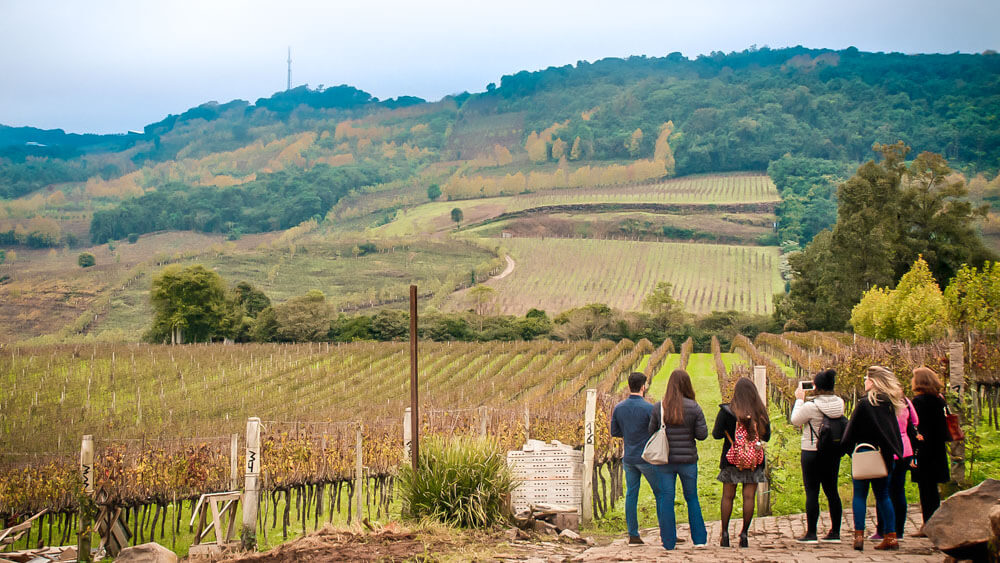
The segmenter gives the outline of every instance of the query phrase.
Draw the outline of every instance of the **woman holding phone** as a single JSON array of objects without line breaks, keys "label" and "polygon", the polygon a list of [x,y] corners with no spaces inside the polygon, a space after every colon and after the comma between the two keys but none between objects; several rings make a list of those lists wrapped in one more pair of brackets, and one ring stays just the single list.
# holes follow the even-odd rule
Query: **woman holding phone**
[{"label": "woman holding phone", "polygon": [[[829,369],[817,373],[811,382],[801,382],[795,392],[795,401],[790,418],[792,424],[802,428],[801,445],[801,465],[806,498],[806,511],[807,529],[805,535],[796,540],[802,543],[817,543],[817,525],[820,511],[819,494],[821,486],[828,501],[831,521],[831,528],[828,534],[821,539],[825,542],[839,542],[842,516],[842,505],[837,486],[841,453],[838,445],[833,452],[828,444],[820,444],[820,435],[823,431],[825,419],[835,420],[842,419],[845,409],[844,400],[834,394],[836,371]],[[807,401],[807,391],[810,396]]]}]

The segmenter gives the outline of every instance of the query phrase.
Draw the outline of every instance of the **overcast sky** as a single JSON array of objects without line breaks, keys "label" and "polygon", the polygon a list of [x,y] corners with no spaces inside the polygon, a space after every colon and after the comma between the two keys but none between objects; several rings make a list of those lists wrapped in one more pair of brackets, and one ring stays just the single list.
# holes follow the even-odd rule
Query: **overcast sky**
[{"label": "overcast sky", "polygon": [[865,51],[897,51],[907,53],[1000,51],[1000,0],[912,0],[905,2],[874,2],[870,0],[692,0],[684,3],[671,0],[388,0],[381,2],[225,0],[0,0],[0,124],[64,129],[71,132],[125,132],[207,101],[255,100],[286,88],[287,48],[292,47],[292,85],[353,85],[382,99],[409,94],[432,100],[463,91],[478,92],[505,74],[603,58],[636,55],[662,56],[676,50],[691,58],[711,51],[740,51],[750,46],[834,48],[856,47]]}]

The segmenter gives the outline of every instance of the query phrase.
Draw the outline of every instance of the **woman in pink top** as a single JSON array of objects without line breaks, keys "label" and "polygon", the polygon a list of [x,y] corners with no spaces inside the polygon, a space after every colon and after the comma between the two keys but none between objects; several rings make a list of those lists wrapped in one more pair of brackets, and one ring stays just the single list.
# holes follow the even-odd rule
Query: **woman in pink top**
[{"label": "woman in pink top", "polygon": [[[903,458],[901,459],[894,455],[896,460],[888,480],[889,493],[895,515],[897,538],[903,538],[903,526],[906,520],[907,512],[907,502],[905,494],[905,481],[907,471],[914,467],[913,458],[917,442],[923,439],[917,430],[919,419],[915,409],[909,399],[905,399],[907,408],[896,415],[903,446]],[[880,511],[876,510],[877,514],[877,528],[871,539],[881,539],[883,534],[883,520]]]}]

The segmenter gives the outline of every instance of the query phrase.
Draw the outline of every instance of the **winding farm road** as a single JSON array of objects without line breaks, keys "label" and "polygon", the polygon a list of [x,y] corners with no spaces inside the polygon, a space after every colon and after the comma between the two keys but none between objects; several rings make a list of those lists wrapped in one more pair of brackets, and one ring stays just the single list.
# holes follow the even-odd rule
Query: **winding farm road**
[{"label": "winding farm road", "polygon": [[507,262],[507,267],[498,275],[491,279],[498,280],[504,278],[513,272],[516,265],[515,261],[508,255],[504,255]]}]

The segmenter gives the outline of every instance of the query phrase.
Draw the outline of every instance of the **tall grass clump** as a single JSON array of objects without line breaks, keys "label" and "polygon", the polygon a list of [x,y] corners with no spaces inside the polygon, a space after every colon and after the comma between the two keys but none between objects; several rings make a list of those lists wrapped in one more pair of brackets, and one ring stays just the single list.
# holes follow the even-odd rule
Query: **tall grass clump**
[{"label": "tall grass clump", "polygon": [[415,473],[410,464],[403,465],[400,474],[400,485],[403,514],[413,518],[428,518],[458,527],[475,528],[493,527],[509,520],[509,499],[516,482],[506,463],[505,452],[492,440],[482,438],[458,437],[447,441],[437,437],[431,437],[421,443],[418,467]]}]

